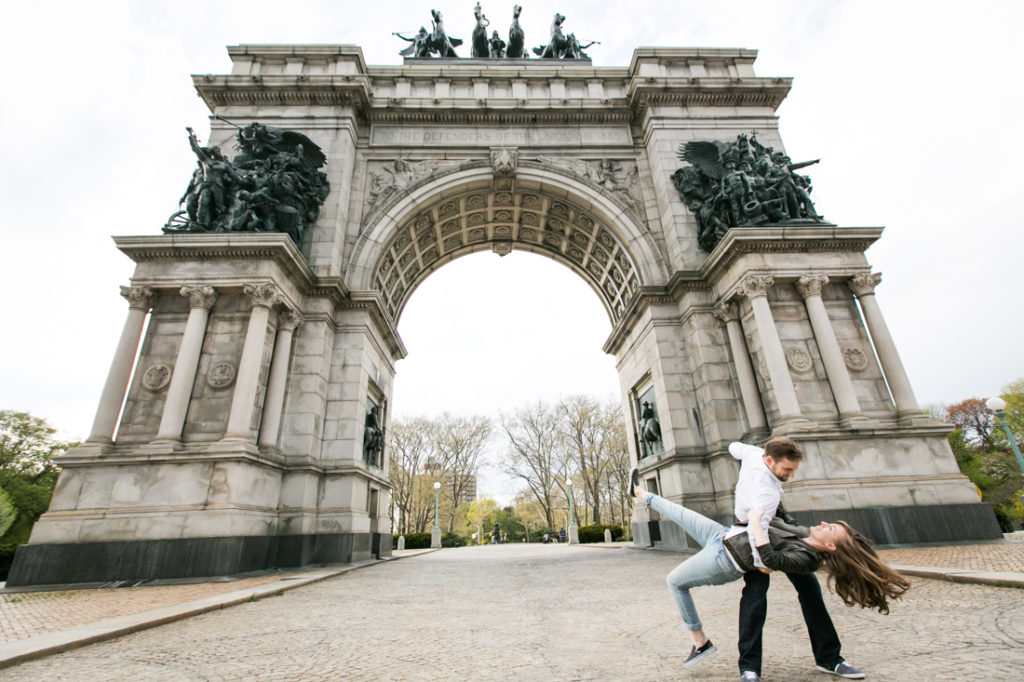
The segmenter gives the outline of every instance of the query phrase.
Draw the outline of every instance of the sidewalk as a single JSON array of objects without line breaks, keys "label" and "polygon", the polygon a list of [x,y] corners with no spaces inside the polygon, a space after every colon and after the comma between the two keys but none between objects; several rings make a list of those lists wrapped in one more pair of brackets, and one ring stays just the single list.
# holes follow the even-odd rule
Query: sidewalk
[{"label": "sidewalk", "polygon": [[[408,550],[395,553],[392,559],[365,562],[353,565],[331,566],[200,583],[119,588],[0,593],[0,669],[16,664],[241,603],[258,600],[345,573],[381,563],[428,553],[437,550]],[[980,544],[885,549],[878,551],[885,560],[907,575],[958,582],[1024,588],[1024,534],[1012,534],[1003,542]],[[587,545],[596,548],[628,548],[622,543]]]},{"label": "sidewalk", "polygon": [[241,603],[254,601],[349,572],[384,562],[436,551],[428,550],[395,551],[393,558],[349,564],[271,573],[249,577],[215,579],[208,582],[180,584],[164,584],[124,588],[61,589],[40,591],[0,590],[0,669],[31,660]]},{"label": "sidewalk", "polygon": [[1006,534],[1006,542],[888,549],[879,550],[879,555],[888,563],[906,575],[968,583],[1024,588],[1024,532]]}]

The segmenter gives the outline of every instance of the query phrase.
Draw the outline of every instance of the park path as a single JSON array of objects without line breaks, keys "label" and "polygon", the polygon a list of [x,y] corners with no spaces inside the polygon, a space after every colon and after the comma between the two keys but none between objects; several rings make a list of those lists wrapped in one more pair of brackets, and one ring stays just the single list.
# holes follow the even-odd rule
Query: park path
[{"label": "park path", "polygon": [[[735,680],[736,619],[741,582],[694,591],[706,627],[721,650],[699,668],[684,670],[679,666],[688,649],[687,638],[663,580],[680,556],[619,546],[501,545],[443,550],[378,564],[273,596],[1,670],[0,679],[21,680],[381,680]],[[1024,669],[1024,592],[1018,589],[912,578],[913,588],[889,616],[845,607],[830,593],[826,597],[850,661],[876,680],[1017,680]],[[815,671],[794,592],[787,581],[775,579],[769,598],[769,616],[765,639],[765,681],[836,680]]]}]

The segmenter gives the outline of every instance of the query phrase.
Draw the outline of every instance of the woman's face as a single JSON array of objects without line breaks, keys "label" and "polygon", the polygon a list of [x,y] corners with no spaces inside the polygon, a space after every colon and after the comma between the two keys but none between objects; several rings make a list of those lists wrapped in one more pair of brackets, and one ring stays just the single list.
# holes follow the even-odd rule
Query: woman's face
[{"label": "woman's face", "polygon": [[836,523],[822,522],[822,523],[809,529],[810,536],[834,550],[836,544],[848,540],[848,531],[841,525]]}]

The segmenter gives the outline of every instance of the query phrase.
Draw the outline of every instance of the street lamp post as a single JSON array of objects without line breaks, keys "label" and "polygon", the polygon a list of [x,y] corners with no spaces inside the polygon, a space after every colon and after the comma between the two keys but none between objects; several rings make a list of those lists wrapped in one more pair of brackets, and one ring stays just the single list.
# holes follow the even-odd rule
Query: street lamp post
[{"label": "street lamp post", "polygon": [[[993,411],[995,415],[1001,424],[1009,442],[1017,460],[1018,465],[1024,475],[1024,460],[1013,435],[1005,418],[1005,409],[1006,405],[1005,401],[998,397],[991,397],[986,402],[986,406]],[[1024,494],[1021,497],[1022,504],[1024,504]]]},{"label": "street lamp post", "polygon": [[574,520],[573,509],[573,504],[572,483],[571,479],[567,479],[568,498],[569,506],[569,525],[567,539],[568,544],[577,544],[579,543],[577,526]]},{"label": "street lamp post", "polygon": [[434,522],[431,537],[431,548],[441,548],[441,534],[438,522],[439,492],[441,486],[440,482],[435,482],[433,485],[435,492],[435,501]]}]

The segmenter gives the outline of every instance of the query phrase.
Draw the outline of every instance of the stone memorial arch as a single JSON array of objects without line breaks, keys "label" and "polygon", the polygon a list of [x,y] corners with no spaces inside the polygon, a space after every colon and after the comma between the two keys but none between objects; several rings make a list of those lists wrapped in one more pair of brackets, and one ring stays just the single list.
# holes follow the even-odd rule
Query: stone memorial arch
[{"label": "stone memorial arch", "polygon": [[[123,291],[128,314],[88,440],[66,454],[53,502],[15,558],[8,585],[147,579],[226,574],[279,566],[354,561],[391,552],[386,441],[396,362],[407,353],[395,327],[412,290],[438,267],[468,252],[526,250],[554,258],[591,284],[614,325],[603,349],[616,357],[632,452],[650,488],[717,518],[730,517],[736,470],[727,443],[786,435],[802,442],[808,458],[786,493],[787,507],[799,514],[843,515],[884,543],[998,537],[993,515],[958,469],[945,440],[946,428],[920,411],[875,295],[880,281],[863,252],[882,235],[882,228],[833,225],[817,217],[799,189],[754,208],[728,184],[736,148],[754,158],[745,136],[754,130],[764,172],[796,167],[769,155],[782,147],[775,111],[790,89],[790,79],[755,75],[756,50],[639,48],[627,67],[594,67],[588,59],[430,59],[427,35],[400,66],[367,66],[358,46],[246,45],[229,47],[232,73],[192,77],[212,115],[208,147],[191,140],[201,166],[189,187],[195,202],[169,223],[114,240],[137,267]],[[633,526],[636,542],[685,547],[687,539],[637,508]],[[218,175],[251,174],[231,198],[200,189]],[[721,154],[722,184],[707,184],[705,153]],[[317,201],[281,204],[281,184],[287,181]],[[217,229],[191,228],[221,211]],[[732,229],[719,218],[731,212],[747,222]],[[783,211],[801,211],[806,220],[780,220]]]}]

